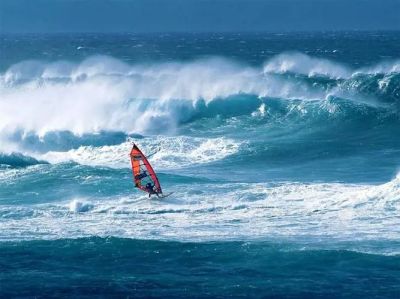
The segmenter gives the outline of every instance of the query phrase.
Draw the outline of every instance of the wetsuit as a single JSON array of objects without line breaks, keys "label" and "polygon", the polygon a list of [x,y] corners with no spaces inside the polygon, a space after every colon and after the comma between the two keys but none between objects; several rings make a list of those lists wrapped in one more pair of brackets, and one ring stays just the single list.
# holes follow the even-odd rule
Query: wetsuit
[{"label": "wetsuit", "polygon": [[150,184],[152,183],[147,183],[146,185],[146,189],[149,193],[149,198],[154,194],[158,196],[156,197],[159,197],[159,193],[155,191],[154,190],[154,185]]}]

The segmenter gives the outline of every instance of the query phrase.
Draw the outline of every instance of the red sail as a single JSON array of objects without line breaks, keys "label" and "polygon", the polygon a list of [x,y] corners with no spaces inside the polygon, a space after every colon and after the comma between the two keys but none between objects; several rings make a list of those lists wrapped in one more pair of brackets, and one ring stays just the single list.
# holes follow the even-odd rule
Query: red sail
[{"label": "red sail", "polygon": [[145,156],[134,143],[132,149],[130,153],[132,169],[134,180],[135,186],[143,191],[150,193],[146,185],[150,183],[154,187],[153,190],[158,193],[163,193],[157,176],[149,162]]}]

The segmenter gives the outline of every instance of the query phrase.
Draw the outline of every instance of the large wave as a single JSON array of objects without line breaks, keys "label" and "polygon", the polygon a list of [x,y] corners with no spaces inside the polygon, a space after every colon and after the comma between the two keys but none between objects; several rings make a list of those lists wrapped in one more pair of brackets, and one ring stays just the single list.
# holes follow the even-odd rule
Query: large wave
[{"label": "large wave", "polygon": [[[2,96],[0,103],[0,131],[22,130],[26,132],[33,131],[40,135],[53,131],[65,130],[79,134],[108,130],[128,132],[144,132],[171,129],[193,117],[212,101],[242,94],[288,99],[321,100],[333,95],[348,97],[354,100],[362,100],[363,92],[371,89],[373,93],[364,95],[371,98],[389,94],[399,99],[399,62],[387,62],[368,68],[354,70],[331,61],[310,57],[303,54],[294,53],[280,55],[266,62],[264,66],[257,68],[220,58],[216,58],[183,63],[163,63],[148,65],[129,65],[111,57],[99,56],[89,58],[79,63],[61,61],[50,63],[35,61],[25,61],[12,66],[1,76],[0,85]],[[332,80],[323,84],[318,79],[305,82],[300,75],[305,75],[309,78],[323,78]],[[298,77],[277,76],[292,73]]]}]

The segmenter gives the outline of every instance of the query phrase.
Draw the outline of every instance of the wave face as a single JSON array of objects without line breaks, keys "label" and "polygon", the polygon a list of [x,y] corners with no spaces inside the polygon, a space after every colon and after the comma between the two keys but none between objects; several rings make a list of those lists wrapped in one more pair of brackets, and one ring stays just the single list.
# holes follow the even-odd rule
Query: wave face
[{"label": "wave face", "polygon": [[[118,297],[128,296],[132,290],[144,289],[143,297],[187,297],[187,293],[164,286],[187,283],[187,291],[203,283],[190,274],[194,267],[216,283],[206,285],[204,296],[241,296],[248,294],[282,297],[328,298],[337,297],[394,297],[398,292],[399,255],[400,163],[400,65],[398,33],[323,35],[164,35],[155,37],[126,35],[116,36],[43,36],[1,37],[6,50],[0,61],[0,250],[0,264],[11,267],[21,259],[21,266],[36,265],[42,251],[47,251],[46,266],[39,270],[51,277],[65,277],[73,285],[77,283],[72,277],[87,277],[88,287]],[[175,192],[163,200],[148,200],[146,195],[134,189],[128,154],[133,141],[150,157],[165,192]],[[34,278],[26,280],[24,275],[38,272],[31,266],[15,276],[5,274],[7,288],[0,296],[13,297],[17,289],[22,296],[47,295]],[[175,269],[179,275],[153,277],[146,269]],[[104,262],[103,257],[131,267],[125,272]],[[373,273],[385,290],[377,288],[363,273]],[[101,288],[110,278],[109,274],[122,274],[106,290]],[[276,292],[265,291],[265,277],[270,277]],[[50,290],[55,294],[69,293],[56,283]],[[296,281],[286,275],[300,268],[305,270],[297,275]],[[354,282],[343,287],[343,276]],[[310,282],[321,282],[312,292]],[[95,276],[89,268],[101,272],[103,276]],[[69,267],[73,259],[77,268],[76,272]],[[70,295],[86,295],[85,290]],[[230,280],[228,273],[236,273]],[[225,285],[217,277],[224,277]]]}]

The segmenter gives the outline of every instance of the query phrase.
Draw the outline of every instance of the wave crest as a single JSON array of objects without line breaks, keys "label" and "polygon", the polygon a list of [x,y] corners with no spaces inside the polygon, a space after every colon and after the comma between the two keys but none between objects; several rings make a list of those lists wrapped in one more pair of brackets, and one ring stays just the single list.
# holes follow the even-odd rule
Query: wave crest
[{"label": "wave crest", "polygon": [[353,72],[350,69],[340,64],[324,59],[311,57],[307,55],[300,53],[284,53],[273,58],[264,65],[264,72],[269,73],[289,73],[301,74],[309,76],[325,76],[331,78],[349,78]]},{"label": "wave crest", "polygon": [[[315,100],[324,100],[332,96],[336,96],[370,105],[386,101],[398,103],[400,98],[399,83],[399,62],[384,62],[380,65],[358,70],[353,70],[336,62],[312,57],[298,53],[286,53],[272,58],[262,67],[253,67],[221,58],[207,59],[184,63],[163,63],[147,65],[130,65],[114,58],[102,56],[91,57],[78,64],[64,61],[49,63],[34,61],[22,62],[12,66],[0,76],[0,90],[2,94],[0,101],[0,132],[10,134],[20,130],[25,134],[31,132],[43,137],[47,132],[64,131],[80,134],[108,131],[151,133],[173,131],[182,123],[200,117],[229,112],[238,103],[228,101],[244,95],[252,95],[259,98],[299,99],[304,101]],[[218,101],[227,101],[227,104],[214,105]],[[253,106],[250,111],[244,110],[249,114],[257,108]],[[213,112],[218,105],[222,108]],[[242,102],[239,111],[245,106]]]}]

